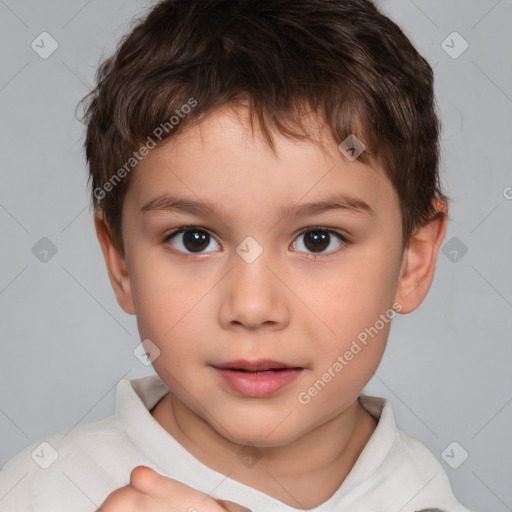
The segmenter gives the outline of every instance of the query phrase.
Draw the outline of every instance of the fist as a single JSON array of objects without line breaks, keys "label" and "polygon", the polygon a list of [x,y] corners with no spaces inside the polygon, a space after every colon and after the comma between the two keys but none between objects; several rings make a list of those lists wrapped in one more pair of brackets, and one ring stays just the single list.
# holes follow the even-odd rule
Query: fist
[{"label": "fist", "polygon": [[130,484],[111,493],[106,500],[96,512],[227,512],[250,512],[248,509],[230,501],[216,500],[178,481],[162,476],[146,466],[138,466],[131,471]]}]

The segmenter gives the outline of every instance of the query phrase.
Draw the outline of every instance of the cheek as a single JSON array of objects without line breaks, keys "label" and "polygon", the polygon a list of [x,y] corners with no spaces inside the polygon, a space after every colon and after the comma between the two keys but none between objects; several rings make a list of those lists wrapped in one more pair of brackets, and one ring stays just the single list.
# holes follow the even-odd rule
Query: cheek
[{"label": "cheek", "polygon": [[140,335],[149,338],[153,338],[164,344],[179,332],[187,338],[187,329],[193,328],[194,324],[189,318],[196,316],[201,307],[200,302],[208,288],[201,279],[197,279],[180,269],[166,263],[165,257],[152,257],[150,250],[148,254],[139,254],[131,270],[132,291],[133,295]]},{"label": "cheek", "polygon": [[[341,271],[331,273],[330,279],[324,279],[322,287],[318,289],[318,284],[311,282],[307,288],[307,304],[312,312],[317,314],[316,328],[311,327],[310,335],[314,338],[320,334],[327,339],[330,347],[339,343],[339,350],[343,349],[344,344],[355,338],[367,328],[371,328],[380,319],[382,314],[392,314],[392,309],[396,284],[394,280],[395,271],[393,266],[385,262],[376,262],[374,258],[366,262],[361,257],[358,262],[344,265]],[[379,330],[386,334],[389,329],[383,329],[379,322]]]},{"label": "cheek", "polygon": [[346,408],[356,399],[372,377],[378,367],[384,352],[389,331],[390,323],[383,323],[381,330],[371,328],[360,332],[358,337],[350,337],[342,339],[323,348],[316,363],[314,370],[303,383],[297,398],[298,405],[308,417],[313,418],[320,424]]},{"label": "cheek", "polygon": [[315,388],[310,392],[321,394],[333,407],[340,406],[340,400],[355,398],[373,375],[379,364],[384,352],[392,320],[396,314],[392,309],[394,294],[394,268],[390,259],[378,258],[371,254],[365,258],[363,254],[350,264],[348,260],[341,271],[331,274],[331,279],[323,281],[324,285],[320,290],[311,283],[307,306],[319,316],[307,315],[312,320],[304,322],[303,326],[316,359],[314,374],[304,385],[309,386],[316,382]]}]

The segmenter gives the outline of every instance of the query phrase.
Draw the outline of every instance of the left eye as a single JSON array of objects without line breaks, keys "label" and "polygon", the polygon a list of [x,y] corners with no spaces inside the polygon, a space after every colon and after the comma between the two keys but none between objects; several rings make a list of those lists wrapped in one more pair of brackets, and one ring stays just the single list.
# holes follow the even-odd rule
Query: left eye
[{"label": "left eye", "polygon": [[[346,239],[340,234],[334,231],[325,229],[315,228],[301,233],[297,239],[299,243],[294,242],[293,246],[295,249],[302,250],[301,246],[305,246],[306,250],[315,253],[322,253],[330,246],[335,242],[335,247],[326,252],[335,252],[337,248],[341,247],[347,243]],[[302,237],[305,240],[302,242]]]}]

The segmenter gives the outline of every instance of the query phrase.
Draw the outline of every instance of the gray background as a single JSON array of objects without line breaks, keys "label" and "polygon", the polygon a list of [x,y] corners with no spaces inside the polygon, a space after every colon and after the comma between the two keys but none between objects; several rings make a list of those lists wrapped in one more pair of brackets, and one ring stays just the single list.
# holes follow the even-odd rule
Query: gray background
[{"label": "gray background", "polygon": [[[99,60],[112,52],[118,39],[128,28],[129,20],[149,6],[149,1],[100,0],[0,0],[0,37],[2,52],[0,75],[0,130],[1,152],[0,225],[2,235],[0,277],[1,352],[0,365],[0,467],[24,447],[46,435],[75,424],[102,418],[114,412],[116,383],[123,377],[137,378],[154,372],[141,364],[132,353],[139,341],[135,320],[121,310],[110,287],[100,248],[95,236],[86,187],[86,169],[82,151],[83,128],[73,115],[77,103],[91,88]],[[453,199],[448,231],[429,296],[417,311],[394,319],[389,348],[380,367],[365,392],[391,399],[399,426],[422,441],[443,463],[458,498],[472,510],[512,511],[512,425],[512,270],[512,174],[511,170],[512,66],[512,0],[386,0],[378,3],[403,29],[435,69],[437,98],[444,127],[442,173],[446,190]],[[43,30],[49,32],[60,46],[48,59],[42,59],[30,46]],[[43,263],[31,250],[43,236],[51,240],[58,250]],[[444,50],[459,53],[462,41],[449,35],[456,30],[470,47],[455,59]],[[470,456],[456,469],[451,469],[463,459],[464,449]]]}]

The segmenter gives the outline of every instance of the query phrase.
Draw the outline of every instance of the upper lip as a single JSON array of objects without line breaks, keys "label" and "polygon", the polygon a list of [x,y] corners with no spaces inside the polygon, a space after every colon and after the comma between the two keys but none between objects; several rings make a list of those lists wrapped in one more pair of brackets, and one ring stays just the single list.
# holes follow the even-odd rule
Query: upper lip
[{"label": "upper lip", "polygon": [[293,368],[297,369],[301,367],[299,367],[281,362],[269,359],[262,359],[253,361],[243,360],[237,360],[231,361],[217,365],[214,365],[215,368],[220,369],[242,370],[249,371],[263,371],[277,369],[288,369]]}]

